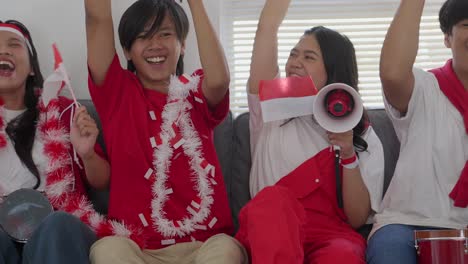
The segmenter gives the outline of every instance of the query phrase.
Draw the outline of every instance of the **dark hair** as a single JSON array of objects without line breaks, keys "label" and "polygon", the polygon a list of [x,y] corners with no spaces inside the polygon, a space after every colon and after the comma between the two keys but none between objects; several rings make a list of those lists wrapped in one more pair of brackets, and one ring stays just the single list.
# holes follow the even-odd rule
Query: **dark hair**
[{"label": "dark hair", "polygon": [[[350,40],[345,36],[331,29],[322,26],[318,26],[305,31],[304,35],[314,35],[320,47],[324,63],[325,69],[327,73],[327,80],[326,85],[333,83],[344,83],[352,87],[358,92],[358,70],[354,46]],[[369,122],[367,112],[364,108],[362,117],[360,121],[353,129],[353,143],[358,151],[366,151],[368,147],[367,142],[362,137],[367,128]]]},{"label": "dark hair", "polygon": [[26,108],[25,112],[9,122],[6,128],[6,132],[13,143],[16,152],[21,161],[36,178],[37,182],[33,189],[37,189],[41,182],[39,172],[32,158],[32,149],[35,141],[36,127],[39,111],[37,106],[38,100],[37,89],[41,89],[43,82],[43,77],[41,73],[37,53],[29,31],[23,24],[15,20],[9,20],[4,23],[17,26],[25,36],[29,42],[31,50],[28,49],[29,59],[34,75],[29,75],[26,81],[26,85],[24,99],[24,103]]},{"label": "dark hair", "polygon": [[[187,16],[182,7],[173,0],[138,0],[125,11],[120,21],[118,32],[119,32],[120,43],[124,49],[129,51],[132,45],[139,35],[146,30],[151,22],[151,26],[143,38],[150,38],[157,32],[166,16],[169,15],[174,23],[178,40],[182,42],[186,39],[189,29],[189,24]],[[182,75],[184,70],[183,55],[180,55],[176,69],[176,75]],[[135,73],[136,69],[131,59],[127,63],[127,69]]]},{"label": "dark hair", "polygon": [[439,17],[440,27],[443,33],[446,34],[451,35],[452,30],[453,26],[462,20],[468,19],[468,0],[447,0],[442,6],[439,12]]}]

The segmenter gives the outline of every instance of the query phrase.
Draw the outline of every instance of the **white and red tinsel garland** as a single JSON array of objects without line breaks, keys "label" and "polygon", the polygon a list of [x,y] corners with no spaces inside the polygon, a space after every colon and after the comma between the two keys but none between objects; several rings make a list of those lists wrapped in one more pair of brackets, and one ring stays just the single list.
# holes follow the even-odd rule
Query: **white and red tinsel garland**
[{"label": "white and red tinsel garland", "polygon": [[[201,150],[202,146],[200,137],[192,123],[189,110],[193,107],[187,99],[190,93],[196,94],[200,77],[196,75],[192,77],[183,76],[179,77],[172,76],[168,93],[167,103],[162,112],[162,123],[157,146],[154,148],[153,164],[156,177],[151,177],[153,184],[152,188],[153,198],[151,205],[152,209],[153,228],[167,238],[176,236],[181,237],[188,235],[197,229],[203,229],[207,227],[203,224],[210,215],[210,208],[214,201],[212,185],[215,180],[208,177],[214,177],[214,167],[206,162]],[[167,185],[169,171],[171,160],[174,154],[174,149],[182,147],[184,154],[188,157],[188,161],[190,166],[190,178],[194,185],[194,189],[197,194],[192,201],[192,207],[189,206],[186,217],[179,220],[173,220],[167,219],[164,207],[169,198],[172,193],[172,188]],[[195,97],[202,103],[201,99]]]},{"label": "white and red tinsel garland", "polygon": [[[167,238],[176,236],[183,237],[198,229],[207,228],[203,224],[210,215],[210,208],[214,201],[212,185],[217,184],[214,180],[214,167],[204,159],[201,149],[201,140],[191,121],[189,110],[193,107],[187,99],[190,93],[196,93],[200,76],[188,77],[172,77],[168,94],[168,101],[162,113],[162,123],[158,141],[159,145],[155,146],[153,157],[154,177],[148,178],[152,184],[153,199],[151,204],[153,225],[154,229]],[[71,213],[88,225],[101,237],[114,235],[128,237],[144,248],[146,244],[146,240],[141,229],[120,222],[107,219],[94,210],[93,206],[85,195],[74,192],[74,184],[73,161],[70,157],[70,137],[64,124],[60,120],[60,106],[58,98],[53,98],[46,107],[43,100],[39,100],[40,115],[37,129],[44,146],[44,153],[47,158],[46,181],[45,193],[55,209]],[[192,202],[193,210],[188,210],[186,218],[178,220],[168,220],[163,208],[173,190],[167,184],[170,162],[173,155],[173,150],[181,146],[185,154],[189,159],[191,174],[197,196]],[[4,110],[3,104],[0,99],[0,148],[6,145]],[[215,223],[216,218],[212,218],[210,223]],[[202,102],[200,98],[195,98],[198,102]]]},{"label": "white and red tinsel garland", "polygon": [[[128,237],[137,243],[140,247],[144,247],[146,243],[141,231],[123,223],[107,219],[94,210],[93,206],[86,196],[74,191],[74,183],[73,162],[70,156],[69,151],[71,146],[69,134],[62,121],[60,123],[60,104],[58,98],[53,98],[46,107],[40,98],[38,107],[40,111],[37,132],[42,140],[44,145],[44,154],[47,159],[46,180],[45,193],[52,205],[57,210],[61,210],[74,215],[93,229],[96,233],[98,237],[110,236],[112,235]],[[6,140],[4,129],[5,124],[3,103],[0,102],[0,141]],[[4,147],[6,144],[0,146]]]}]

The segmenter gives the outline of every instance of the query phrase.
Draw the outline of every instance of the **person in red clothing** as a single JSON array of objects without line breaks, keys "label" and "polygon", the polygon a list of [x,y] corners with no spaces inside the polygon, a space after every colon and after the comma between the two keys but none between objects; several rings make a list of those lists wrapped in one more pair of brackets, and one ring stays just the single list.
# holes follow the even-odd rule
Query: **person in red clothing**
[{"label": "person in red clothing", "polygon": [[[255,39],[248,84],[248,99],[250,114],[249,124],[252,159],[252,167],[250,173],[250,189],[252,200],[240,211],[239,218],[240,227],[236,237],[247,249],[253,264],[279,264],[346,263],[350,264],[365,263],[365,239],[354,230],[365,224],[371,214],[378,211],[382,193],[384,169],[383,146],[369,123],[365,111],[360,121],[352,130],[342,133],[331,133],[322,128],[311,115],[296,117],[292,119],[264,122],[258,93],[260,80],[271,80],[279,75],[277,54],[278,30],[292,0],[266,0],[259,22]],[[348,38],[333,30],[319,26],[306,31],[291,51],[285,67],[286,74],[289,78],[310,76],[318,90],[332,83],[344,83],[356,89],[358,85],[358,74],[354,46]],[[339,206],[336,187],[335,158],[331,145],[340,146],[341,163],[337,166],[341,174],[343,207]]]},{"label": "person in red clothing", "polygon": [[185,43],[189,25],[188,18],[180,5],[172,0],[138,0],[125,11],[119,24],[119,36],[127,61],[127,70],[122,68],[115,50],[110,0],[85,0],[90,94],[101,118],[111,167],[108,217],[126,223],[121,233],[127,234],[127,238],[116,236],[103,238],[93,245],[90,256],[92,263],[244,263],[246,260],[242,246],[232,237],[233,227],[225,186],[213,142],[213,130],[225,117],[229,109],[229,73],[223,52],[207,16],[201,0],[188,0],[195,25],[203,70],[199,70],[190,75],[183,75],[183,56],[186,50]]},{"label": "person in red clothing", "polygon": [[[9,20],[0,24],[0,195],[6,208],[13,203],[7,196],[20,189],[34,189],[45,194],[56,211],[48,215],[32,233],[31,237],[13,237],[15,233],[21,233],[21,221],[19,231],[12,230],[5,226],[0,229],[0,263],[45,263],[49,264],[76,263],[89,263],[89,250],[96,238],[94,230],[79,220],[77,210],[84,209],[75,206],[75,199],[79,199],[83,205],[91,207],[86,198],[86,184],[103,189],[108,183],[100,181],[109,173],[109,164],[95,152],[96,139],[99,132],[96,124],[83,107],[75,109],[72,100],[59,96],[45,100],[41,93],[43,85],[43,79],[40,69],[37,55],[31,35],[26,27],[18,21]],[[29,207],[33,211],[24,222],[29,223],[33,220],[35,208],[31,204],[23,203],[18,206]],[[28,240],[24,245],[15,244],[12,238]],[[9,215],[0,215],[2,221],[16,213],[1,211],[6,214],[13,213]]]}]

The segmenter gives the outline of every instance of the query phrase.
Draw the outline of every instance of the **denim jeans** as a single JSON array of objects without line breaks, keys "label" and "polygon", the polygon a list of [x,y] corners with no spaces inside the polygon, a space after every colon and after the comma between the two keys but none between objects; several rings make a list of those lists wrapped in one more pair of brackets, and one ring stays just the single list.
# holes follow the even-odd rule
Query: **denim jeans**
[{"label": "denim jeans", "polygon": [[[22,264],[84,264],[89,263],[89,251],[91,246],[97,239],[93,231],[86,225],[77,218],[64,212],[57,211],[48,216],[40,226],[35,231],[30,239],[24,246],[22,252]],[[0,234],[0,264],[17,264],[21,262],[20,259],[21,254],[16,248],[14,242],[2,231]]]},{"label": "denim jeans", "polygon": [[417,256],[415,247],[414,232],[415,230],[434,229],[438,229],[435,228],[397,224],[391,224],[383,227],[376,231],[368,241],[366,256],[368,264],[417,264]]}]

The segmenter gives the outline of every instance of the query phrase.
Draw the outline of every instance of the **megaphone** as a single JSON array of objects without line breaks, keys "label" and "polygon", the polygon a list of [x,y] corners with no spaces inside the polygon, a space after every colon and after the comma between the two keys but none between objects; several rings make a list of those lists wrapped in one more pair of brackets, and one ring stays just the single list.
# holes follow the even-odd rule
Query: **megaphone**
[{"label": "megaphone", "polygon": [[353,129],[358,124],[362,117],[363,111],[363,105],[362,100],[358,92],[351,87],[343,83],[334,83],[326,86],[319,90],[314,101],[313,109],[314,117],[318,124],[326,130],[335,133],[342,133]]}]

